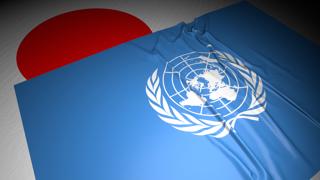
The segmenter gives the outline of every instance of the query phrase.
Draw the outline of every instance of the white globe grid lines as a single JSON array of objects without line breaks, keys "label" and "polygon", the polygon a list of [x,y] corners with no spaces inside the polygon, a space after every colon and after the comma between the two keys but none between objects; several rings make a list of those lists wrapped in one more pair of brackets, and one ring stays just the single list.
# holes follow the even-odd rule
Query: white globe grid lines
[{"label": "white globe grid lines", "polygon": [[[179,112],[175,107],[169,105],[166,99],[162,94],[160,83],[160,79],[158,75],[158,69],[155,70],[152,75],[147,81],[146,92],[150,104],[153,109],[157,112],[159,117],[165,122],[171,125],[175,128],[182,131],[192,133],[196,135],[201,136],[207,135],[212,136],[216,138],[220,138],[224,137],[230,133],[230,131],[235,129],[235,125],[237,120],[241,119],[257,121],[260,119],[257,116],[265,110],[266,106],[266,93],[263,87],[262,79],[254,72],[248,69],[239,59],[234,57],[229,54],[217,51],[213,51],[217,57],[217,59],[224,59],[228,60],[231,65],[237,69],[245,81],[245,83],[251,90],[251,101],[247,109],[239,110],[235,116],[229,119],[219,120],[219,118],[211,118],[204,116],[198,118],[192,115],[192,113]],[[195,53],[193,52],[187,53],[188,54]]]},{"label": "white globe grid lines", "polygon": [[[173,59],[167,63],[163,74],[162,81],[164,90],[168,96],[175,104],[188,111],[199,115],[210,116],[227,116],[231,115],[243,105],[246,99],[248,92],[248,86],[245,85],[241,87],[239,86],[239,82],[237,77],[232,69],[226,65],[221,61],[220,63],[226,68],[221,70],[221,67],[217,66],[213,63],[205,62],[202,61],[188,62],[199,58],[199,56],[187,59],[183,57],[191,54],[201,54],[201,56],[205,55],[205,57],[210,58],[211,52],[192,52],[187,54],[181,55]],[[190,84],[186,86],[182,81],[191,80],[189,76],[193,74],[198,75],[202,72],[210,69],[209,66],[216,68],[222,73],[223,73],[227,80],[226,86],[232,87],[229,75],[227,75],[225,71],[229,71],[236,83],[233,87],[238,95],[239,89],[244,88],[246,89],[245,94],[245,98],[243,98],[241,102],[237,105],[239,107],[231,108],[227,107],[233,101],[228,101],[225,103],[221,96],[210,103],[203,103],[198,113],[187,108],[178,103],[177,100],[173,99],[174,96],[179,96],[185,100],[185,97],[182,96],[181,93],[190,90]],[[170,79],[174,92],[168,92],[165,84],[166,80],[165,76],[171,76]],[[175,78],[178,79],[182,87],[185,87],[181,90],[177,90],[174,81],[173,83],[174,76],[179,76]],[[181,71],[185,71],[186,69],[189,70],[185,77],[181,77]],[[227,113],[214,112],[224,108],[227,110]],[[200,67],[193,68],[193,65],[205,65],[205,67],[198,68]],[[184,65],[180,70],[176,71],[176,67],[180,66],[182,64]],[[178,60],[180,62],[171,66],[171,63]],[[207,113],[202,113],[203,109],[208,109]],[[199,90],[207,89],[209,87],[203,87]],[[218,101],[219,106],[213,104]],[[209,95],[207,94],[201,94],[204,95]],[[214,111],[211,109],[214,108]]]}]

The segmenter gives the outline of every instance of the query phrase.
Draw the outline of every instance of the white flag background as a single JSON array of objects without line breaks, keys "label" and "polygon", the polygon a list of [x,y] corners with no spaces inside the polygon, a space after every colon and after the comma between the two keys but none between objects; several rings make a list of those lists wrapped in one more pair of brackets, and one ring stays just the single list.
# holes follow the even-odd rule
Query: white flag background
[{"label": "white flag background", "polygon": [[[57,1],[41,0],[43,1],[23,2],[9,1],[0,5],[0,106],[0,179],[15,180],[31,180],[35,179],[25,137],[16,99],[13,86],[16,84],[25,80],[18,70],[16,63],[16,52],[24,36],[36,26],[47,19],[62,13],[74,10],[88,8],[104,8],[115,9],[129,13],[141,19],[151,28],[153,32],[172,26],[182,21],[186,22],[190,22],[196,17],[208,12],[219,9],[237,2],[236,0],[225,0],[211,1],[209,0],[195,1],[186,0],[182,1],[158,1],[154,0],[136,1],[125,1],[121,0],[115,1],[101,1],[95,0],[85,1]],[[256,1],[251,1],[254,5],[311,39],[315,40],[319,39],[314,29],[306,27],[306,21],[296,18],[295,13],[289,10],[285,11],[279,5]]]}]

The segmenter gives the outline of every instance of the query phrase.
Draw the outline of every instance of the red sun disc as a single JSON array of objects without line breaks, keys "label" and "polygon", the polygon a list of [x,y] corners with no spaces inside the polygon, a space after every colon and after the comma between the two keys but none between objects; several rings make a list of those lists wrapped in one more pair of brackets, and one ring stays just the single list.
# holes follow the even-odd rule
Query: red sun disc
[{"label": "red sun disc", "polygon": [[17,57],[17,64],[20,71],[25,78],[29,79],[55,69],[106,49],[150,33],[152,32],[149,27],[141,20],[127,13],[115,10],[107,9],[85,9],[65,13],[49,19],[37,26],[25,37],[18,48]]}]

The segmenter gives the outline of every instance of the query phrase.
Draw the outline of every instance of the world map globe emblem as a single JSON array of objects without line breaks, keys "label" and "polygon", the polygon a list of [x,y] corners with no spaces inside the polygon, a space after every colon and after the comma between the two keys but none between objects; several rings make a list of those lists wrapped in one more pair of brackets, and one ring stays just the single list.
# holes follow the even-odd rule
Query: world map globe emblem
[{"label": "world map globe emblem", "polygon": [[248,68],[240,59],[228,53],[215,50],[208,52],[192,52],[180,55],[168,61],[161,71],[157,68],[153,72],[147,81],[146,88],[146,93],[150,106],[157,112],[160,119],[169,124],[176,129],[184,132],[188,132],[198,136],[211,136],[217,138],[222,138],[226,136],[231,132],[235,132],[236,122],[242,120],[259,121],[259,114],[265,111],[267,103],[266,98],[266,91],[261,77],[253,71]]},{"label": "world map globe emblem", "polygon": [[168,97],[177,105],[187,111],[197,115],[208,116],[230,117],[239,109],[244,105],[250,92],[250,90],[244,81],[238,78],[238,73],[235,68],[231,66],[229,60],[219,57],[219,53],[215,52],[193,52],[179,56],[171,60],[167,63],[163,73],[163,80],[162,80],[164,89]]}]

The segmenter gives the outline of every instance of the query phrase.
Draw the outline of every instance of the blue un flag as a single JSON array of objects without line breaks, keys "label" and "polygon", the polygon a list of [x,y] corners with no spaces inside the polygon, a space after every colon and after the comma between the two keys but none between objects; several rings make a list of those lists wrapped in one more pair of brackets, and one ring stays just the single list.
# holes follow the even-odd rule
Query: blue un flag
[{"label": "blue un flag", "polygon": [[173,180],[249,179],[311,179],[320,169],[320,125],[318,72],[320,52],[318,46],[300,36],[247,3],[243,2],[224,9],[206,14],[187,24],[183,23],[107,50],[43,75],[19,84],[15,87],[23,123],[35,173],[37,179],[80,179]]}]

